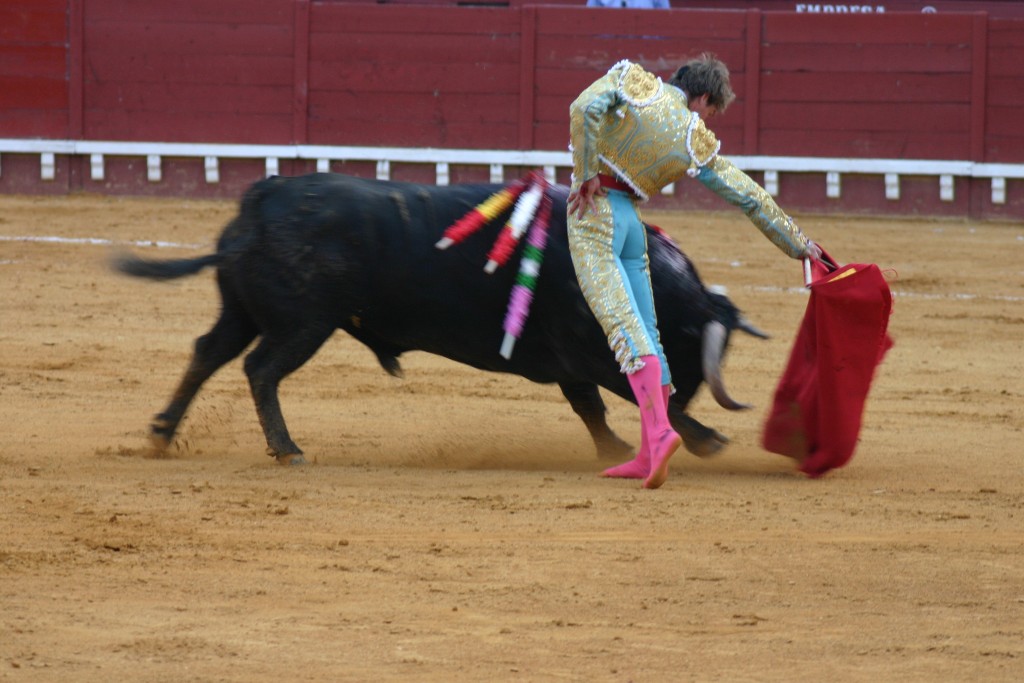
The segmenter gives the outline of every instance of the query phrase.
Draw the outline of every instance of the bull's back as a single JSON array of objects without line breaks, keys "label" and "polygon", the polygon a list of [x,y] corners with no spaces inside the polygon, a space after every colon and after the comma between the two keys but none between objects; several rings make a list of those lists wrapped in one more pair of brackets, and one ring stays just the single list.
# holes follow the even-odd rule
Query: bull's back
[{"label": "bull's back", "polygon": [[427,351],[479,367],[498,368],[503,319],[517,269],[515,260],[491,275],[484,272],[487,255],[507,217],[507,212],[450,250],[438,250],[435,245],[448,227],[500,188],[494,185],[461,185],[445,187],[363,179],[335,174],[319,174],[292,178],[272,178],[256,183],[243,200],[237,225],[228,227],[222,242],[245,245],[232,266],[245,299],[257,307],[276,306],[332,318],[334,325],[352,333],[372,347],[387,348],[391,354],[414,349]]},{"label": "bull's back", "polygon": [[364,255],[369,259],[383,259],[395,267],[410,266],[434,256],[434,245],[448,226],[496,190],[498,186],[470,185],[443,187],[366,179],[336,174],[314,174],[300,177],[274,177],[256,183],[243,199],[240,216],[249,231],[259,233],[262,238],[286,247],[304,246],[316,248],[326,253],[343,250],[347,253]]}]

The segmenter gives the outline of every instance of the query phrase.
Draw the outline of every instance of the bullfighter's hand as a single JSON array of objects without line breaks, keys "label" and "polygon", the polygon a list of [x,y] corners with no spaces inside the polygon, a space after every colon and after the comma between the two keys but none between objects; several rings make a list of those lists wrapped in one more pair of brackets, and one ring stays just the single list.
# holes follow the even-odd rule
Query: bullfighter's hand
[{"label": "bullfighter's hand", "polygon": [[804,257],[809,259],[814,262],[820,261],[822,257],[822,250],[817,244],[812,241],[808,240],[808,245]]},{"label": "bullfighter's hand", "polygon": [[568,212],[571,214],[575,213],[577,218],[582,218],[588,210],[592,210],[596,212],[596,205],[594,201],[594,196],[603,196],[607,193],[601,186],[598,177],[595,176],[584,182],[576,189],[571,192],[568,199]]}]

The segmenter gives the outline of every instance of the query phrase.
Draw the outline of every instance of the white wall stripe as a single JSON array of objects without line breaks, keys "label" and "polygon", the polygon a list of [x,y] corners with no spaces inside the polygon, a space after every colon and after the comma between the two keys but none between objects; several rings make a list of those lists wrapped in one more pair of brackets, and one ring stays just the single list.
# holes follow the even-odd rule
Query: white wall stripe
[{"label": "white wall stripe", "polygon": [[[418,163],[481,164],[486,165],[571,167],[571,156],[568,151],[369,147],[312,145],[260,145],[205,143],[181,143],[74,140],[12,139],[0,138],[0,153],[125,156],[203,158],[264,158],[351,161],[381,161]],[[754,171],[918,175],[939,176],[944,175],[989,178],[1024,178],[1024,164],[982,163],[958,160],[869,159],[727,155],[730,160],[743,170]]]},{"label": "white wall stripe", "polygon": [[78,238],[54,236],[34,236],[0,235],[0,242],[19,242],[42,243],[69,244],[96,246],[108,246],[115,245],[124,246],[164,248],[176,248],[197,250],[202,249],[211,250],[215,247],[211,244],[206,245],[161,241],[155,240],[117,241],[105,238],[89,237]]}]

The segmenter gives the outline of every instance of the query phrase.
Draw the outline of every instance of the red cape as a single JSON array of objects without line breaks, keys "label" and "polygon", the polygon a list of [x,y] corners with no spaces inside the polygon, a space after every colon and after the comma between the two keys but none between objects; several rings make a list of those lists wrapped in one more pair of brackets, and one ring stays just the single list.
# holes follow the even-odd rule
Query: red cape
[{"label": "red cape", "polygon": [[786,368],[779,382],[763,432],[762,443],[766,450],[800,460],[800,470],[811,477],[819,477],[831,469],[844,466],[853,455],[861,427],[865,403],[876,368],[893,342],[886,332],[892,307],[891,292],[879,268],[872,264],[851,264],[835,269],[816,262],[808,306]]}]

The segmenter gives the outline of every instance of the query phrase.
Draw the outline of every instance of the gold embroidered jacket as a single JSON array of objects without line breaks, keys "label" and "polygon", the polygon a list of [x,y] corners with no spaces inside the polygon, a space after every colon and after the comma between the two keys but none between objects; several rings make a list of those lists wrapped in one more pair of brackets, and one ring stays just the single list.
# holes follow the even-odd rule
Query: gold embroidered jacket
[{"label": "gold embroidered jacket", "polygon": [[805,256],[808,240],[765,190],[729,161],[719,155],[720,143],[697,115],[689,111],[685,94],[636,64],[624,60],[582,92],[570,107],[571,147],[574,165],[573,182],[575,186],[599,173],[614,175],[630,186],[642,200],[646,200],[667,185],[689,175],[741,210],[781,250],[793,258]]}]

